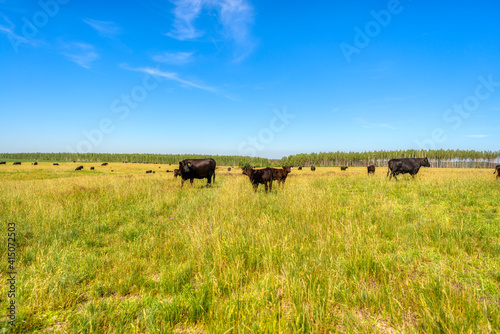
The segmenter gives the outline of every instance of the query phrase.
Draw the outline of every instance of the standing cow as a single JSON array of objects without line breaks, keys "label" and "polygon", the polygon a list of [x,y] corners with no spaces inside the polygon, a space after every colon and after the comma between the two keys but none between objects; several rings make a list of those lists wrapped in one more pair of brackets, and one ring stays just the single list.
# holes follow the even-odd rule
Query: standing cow
[{"label": "standing cow", "polygon": [[369,165],[371,166],[367,166],[368,175],[376,173],[375,172],[375,165]]},{"label": "standing cow", "polygon": [[313,165],[312,167],[311,165],[311,171],[315,171],[316,169],[317,168]]},{"label": "standing cow", "polygon": [[430,167],[430,164],[427,158],[403,158],[399,159],[391,159],[388,164],[389,169],[387,175],[388,177],[390,174],[389,181],[393,177],[398,181],[396,175],[409,173],[413,178],[418,172],[421,167]]},{"label": "standing cow", "polygon": [[179,169],[182,179],[181,188],[184,182],[189,179],[192,185],[194,179],[207,179],[207,183],[206,187],[211,187],[212,177],[215,183],[215,173],[216,163],[214,159],[210,158],[208,159],[186,159],[180,162],[179,163]]},{"label": "standing cow", "polygon": [[286,182],[287,175],[291,172],[292,168],[291,166],[283,166],[282,169],[272,168],[271,168],[273,172],[273,179],[278,181],[279,183],[280,184],[284,184],[285,180]]},{"label": "standing cow", "polygon": [[259,184],[265,184],[265,191],[267,194],[268,188],[268,182],[269,184],[269,191],[272,191],[273,173],[272,169],[268,167],[264,169],[255,170],[250,167],[251,166],[247,166],[243,168],[243,174],[248,176],[254,188],[256,193]]},{"label": "standing cow", "polygon": [[346,171],[348,167],[349,166],[342,166],[340,167],[341,171]]},{"label": "standing cow", "polygon": [[495,174],[497,174],[496,178],[500,177],[500,165],[497,165],[495,168],[495,170],[493,174],[497,173]]}]

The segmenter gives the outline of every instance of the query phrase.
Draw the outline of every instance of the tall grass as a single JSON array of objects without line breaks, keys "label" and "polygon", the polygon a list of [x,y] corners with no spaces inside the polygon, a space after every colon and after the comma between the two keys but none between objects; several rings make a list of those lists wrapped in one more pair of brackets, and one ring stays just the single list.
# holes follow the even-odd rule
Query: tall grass
[{"label": "tall grass", "polygon": [[[49,331],[68,333],[215,333],[234,332],[281,333],[322,332],[368,333],[495,332],[500,331],[500,184],[488,170],[446,169],[423,169],[414,180],[402,176],[401,182],[387,181],[385,168],[368,177],[364,168],[353,168],[343,173],[337,168],[318,168],[315,172],[293,170],[283,187],[274,184],[273,192],[266,195],[263,188],[254,194],[249,179],[238,170],[228,172],[221,168],[211,189],[202,188],[206,180],[180,188],[180,180],[163,171],[174,166],[118,164],[97,168],[96,172],[74,172],[74,164],[68,163],[57,167],[43,163],[38,166],[0,166],[0,216],[5,230],[1,234],[2,245],[6,245],[7,222],[17,222],[17,319],[15,327],[8,326],[5,317],[0,322],[6,333]],[[0,298],[2,311],[7,309],[7,287],[1,284]],[[2,275],[7,272],[6,247],[1,246]],[[143,174],[146,169],[157,170],[156,174]]]}]

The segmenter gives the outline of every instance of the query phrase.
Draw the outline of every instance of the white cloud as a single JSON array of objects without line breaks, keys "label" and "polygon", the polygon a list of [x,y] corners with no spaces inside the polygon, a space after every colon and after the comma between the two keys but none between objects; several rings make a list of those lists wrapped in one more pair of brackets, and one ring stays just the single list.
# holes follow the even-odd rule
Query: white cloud
[{"label": "white cloud", "polygon": [[75,63],[84,68],[89,69],[92,62],[99,58],[98,54],[93,46],[89,44],[77,42],[72,42],[70,43],[66,43],[62,45],[62,49],[61,54],[71,61]]},{"label": "white cloud", "polygon": [[164,79],[176,81],[184,86],[198,89],[211,92],[218,92],[215,88],[196,83],[195,82],[180,78],[178,74],[174,72],[169,72],[161,71],[160,69],[156,68],[147,67],[143,68],[130,68],[122,64],[122,68],[133,71],[141,72],[149,74],[153,76],[159,77]]},{"label": "white cloud", "polygon": [[165,52],[165,53],[157,55],[155,55],[151,58],[156,62],[165,63],[173,65],[180,65],[188,63],[193,61],[193,58],[194,52]]},{"label": "white cloud", "polygon": [[465,137],[474,138],[484,138],[489,136],[487,135],[482,134],[479,134],[475,135],[468,135]]},{"label": "white cloud", "polygon": [[97,32],[103,36],[108,37],[113,37],[121,33],[121,29],[113,22],[109,21],[100,21],[92,19],[84,19],[83,21],[87,24],[94,28]]},{"label": "white cloud", "polygon": [[197,29],[194,22],[201,16],[203,9],[209,10],[215,10],[218,21],[222,27],[222,35],[225,39],[233,42],[236,46],[235,52],[236,60],[240,60],[245,57],[253,50],[255,43],[250,32],[251,25],[253,24],[253,9],[247,0],[171,0],[175,6],[174,15],[173,30],[166,35],[179,40],[191,40],[199,38],[205,34],[205,32]]}]

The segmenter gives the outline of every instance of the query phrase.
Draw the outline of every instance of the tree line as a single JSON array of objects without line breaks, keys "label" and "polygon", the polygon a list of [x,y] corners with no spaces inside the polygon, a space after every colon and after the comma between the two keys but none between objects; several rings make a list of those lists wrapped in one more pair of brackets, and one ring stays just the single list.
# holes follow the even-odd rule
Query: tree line
[{"label": "tree line", "polygon": [[378,167],[387,166],[387,162],[391,159],[396,158],[420,158],[427,157],[431,163],[431,167],[478,168],[491,168],[500,163],[500,151],[449,150],[402,150],[386,151],[382,150],[380,151],[356,152],[344,152],[340,151],[334,152],[326,152],[290,155],[281,159],[281,164],[285,165],[302,166],[355,166],[359,167],[363,166],[374,165]]},{"label": "tree line", "polygon": [[432,167],[477,168],[491,168],[500,163],[500,151],[449,150],[400,150],[382,151],[354,152],[344,152],[340,151],[334,152],[306,153],[292,155],[278,159],[270,159],[257,157],[224,155],[176,154],[143,154],[139,153],[129,154],[107,153],[0,153],[0,159],[8,160],[69,162],[73,161],[84,162],[113,162],[146,163],[178,164],[182,160],[190,158],[214,158],[219,166],[248,166],[261,167],[286,165],[297,166],[367,166],[372,164],[378,167],[387,166],[388,160],[395,158],[417,158],[428,157]]},{"label": "tree line", "polygon": [[185,159],[214,158],[218,165],[229,166],[242,166],[249,165],[261,167],[266,167],[271,165],[271,161],[265,158],[244,156],[216,155],[186,154],[144,154],[139,153],[129,154],[107,153],[0,153],[0,159],[9,160],[36,161],[65,162],[116,162],[139,163],[149,163],[176,164]]}]

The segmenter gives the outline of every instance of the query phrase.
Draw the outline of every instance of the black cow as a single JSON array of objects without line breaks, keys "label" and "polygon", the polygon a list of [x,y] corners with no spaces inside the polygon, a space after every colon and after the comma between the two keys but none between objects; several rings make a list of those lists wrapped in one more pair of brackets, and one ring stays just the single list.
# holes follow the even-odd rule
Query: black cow
[{"label": "black cow", "polygon": [[147,170],[146,173],[152,173],[154,171],[150,170]]},{"label": "black cow", "polygon": [[184,182],[189,179],[192,185],[194,179],[207,179],[207,183],[206,187],[211,187],[212,177],[215,183],[215,173],[216,163],[214,159],[210,158],[208,159],[186,159],[180,162],[179,163],[179,169],[182,179],[181,188]]},{"label": "black cow", "polygon": [[106,162],[104,163],[102,163],[101,166],[106,166],[109,164]]},{"label": "black cow", "polygon": [[21,162],[14,162],[13,165],[21,165]]},{"label": "black cow", "polygon": [[179,169],[174,169],[173,173],[174,171],[174,177],[178,178],[177,177],[177,176],[181,176],[181,173]]},{"label": "black cow", "polygon": [[370,173],[373,174],[375,173],[375,165],[369,165],[371,166],[367,166],[368,176]]},{"label": "black cow", "polygon": [[390,173],[389,181],[393,176],[398,182],[396,175],[409,173],[413,178],[418,172],[421,167],[430,167],[430,164],[427,158],[402,158],[400,159],[391,159],[388,163],[388,167],[389,169],[387,175],[388,177]]},{"label": "black cow", "polygon": [[282,169],[272,168],[271,168],[273,172],[273,179],[278,181],[281,185],[282,184],[286,181],[287,175],[291,172],[292,168],[291,166],[283,166]]},{"label": "black cow", "polygon": [[81,170],[85,167],[81,166],[77,166],[79,167],[76,167],[75,171]]},{"label": "black cow", "polygon": [[316,169],[317,168],[313,165],[312,167],[311,165],[311,171],[315,171]]},{"label": "black cow", "polygon": [[7,164],[5,163],[7,162],[4,161],[0,162],[0,164]]},{"label": "black cow", "polygon": [[34,165],[38,165],[38,162],[33,162],[35,163],[31,163]]},{"label": "black cow", "polygon": [[497,174],[496,178],[500,177],[500,165],[497,165],[495,168],[495,170],[493,174],[497,173]]},{"label": "black cow", "polygon": [[341,171],[343,171],[347,170],[348,166],[341,166],[340,169],[341,167]]},{"label": "black cow", "polygon": [[58,166],[60,164],[56,163],[53,163],[54,166]]},{"label": "black cow", "polygon": [[90,170],[94,170],[95,168],[94,167],[90,167]]},{"label": "black cow", "polygon": [[256,192],[259,184],[265,184],[265,191],[267,194],[268,188],[268,182],[269,184],[269,191],[272,191],[273,173],[272,169],[268,167],[264,169],[256,170],[252,169],[249,165],[243,168],[243,174],[248,176],[254,188],[255,192]]},{"label": "black cow", "polygon": [[231,171],[231,167],[227,167],[229,168],[226,170]]},{"label": "black cow", "polygon": [[299,165],[298,170],[302,170],[302,166],[300,166]]}]

